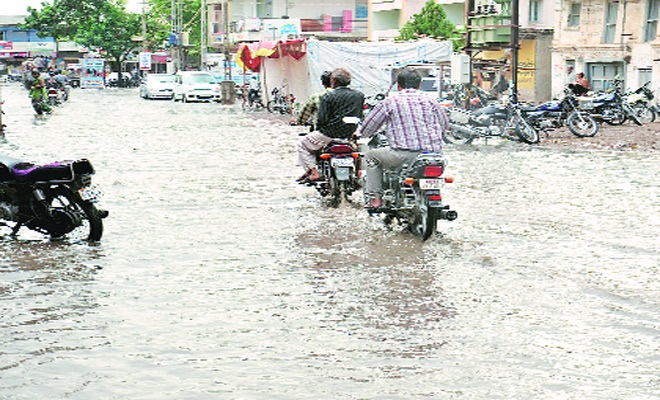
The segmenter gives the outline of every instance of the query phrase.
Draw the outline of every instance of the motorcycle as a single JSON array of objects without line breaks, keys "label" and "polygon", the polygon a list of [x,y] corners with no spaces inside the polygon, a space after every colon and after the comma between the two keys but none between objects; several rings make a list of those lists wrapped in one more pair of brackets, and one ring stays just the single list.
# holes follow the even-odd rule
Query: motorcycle
[{"label": "motorcycle", "polygon": [[[454,221],[459,215],[443,202],[441,191],[445,183],[453,183],[453,178],[444,174],[447,162],[440,153],[430,152],[420,153],[410,164],[403,164],[400,168],[393,170],[383,169],[383,183],[382,206],[378,208],[369,208],[368,213],[373,214],[385,214],[384,222],[387,226],[395,220],[401,225],[424,241],[437,231],[437,220]],[[375,135],[367,145],[371,147],[378,147],[386,145],[386,139],[381,135]]]},{"label": "motorcycle", "polygon": [[657,105],[653,103],[654,95],[653,91],[649,87],[651,82],[649,81],[634,91],[627,93],[625,97],[627,102],[635,111],[643,123],[650,123],[655,121],[658,112]]},{"label": "motorcycle", "polygon": [[444,140],[449,143],[459,143],[470,144],[475,138],[506,137],[515,137],[524,142],[530,144],[538,143],[540,139],[538,132],[527,119],[519,104],[509,101],[504,104],[490,104],[485,107],[472,111],[462,109],[454,107],[449,108],[449,129],[444,136]]},{"label": "motorcycle", "polygon": [[[314,186],[321,196],[328,199],[328,205],[331,207],[337,207],[342,203],[342,198],[350,202],[350,196],[362,186],[357,175],[358,160],[360,155],[356,144],[352,140],[334,139],[318,152],[316,157],[317,169],[322,176],[321,180],[300,182],[310,186]],[[311,127],[309,132],[313,131],[313,127]]]},{"label": "motorcycle", "polygon": [[49,87],[47,90],[47,101],[50,106],[56,106],[60,105],[61,101],[61,93],[59,89],[54,87]]},{"label": "motorcycle", "polygon": [[292,94],[284,95],[281,92],[279,88],[275,88],[271,91],[272,99],[267,102],[266,107],[269,112],[274,113],[276,110],[282,114],[292,114],[295,98]]},{"label": "motorcycle", "polygon": [[540,131],[547,131],[567,126],[571,133],[578,137],[592,137],[596,135],[599,130],[599,125],[595,119],[585,111],[580,111],[578,99],[571,87],[567,87],[564,91],[564,97],[560,100],[554,100],[546,102],[535,107],[523,107],[523,111],[534,128]]},{"label": "motorcycle", "polygon": [[0,226],[10,228],[12,237],[16,235],[20,228],[24,226],[34,231],[48,235],[54,239],[65,237],[93,242],[101,240],[103,229],[102,220],[108,216],[108,211],[97,208],[96,204],[102,195],[98,187],[91,184],[91,178],[95,171],[90,161],[83,159],[72,161],[58,161],[46,164],[37,165],[0,154]]},{"label": "motorcycle", "polygon": [[592,97],[584,97],[580,98],[580,109],[589,112],[596,121],[601,121],[611,125],[622,125],[626,120],[630,119],[636,124],[641,126],[642,122],[633,108],[626,102],[621,88],[622,84],[621,80],[615,78],[613,87],[604,92],[599,93]]}]

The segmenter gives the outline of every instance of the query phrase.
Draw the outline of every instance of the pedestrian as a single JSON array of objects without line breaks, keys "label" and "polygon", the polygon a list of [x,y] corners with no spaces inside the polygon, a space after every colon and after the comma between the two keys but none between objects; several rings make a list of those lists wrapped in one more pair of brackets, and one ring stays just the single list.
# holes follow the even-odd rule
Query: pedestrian
[{"label": "pedestrian", "polygon": [[311,95],[309,99],[304,104],[295,121],[295,125],[301,125],[310,124],[315,127],[316,123],[316,119],[321,97],[326,93],[331,90],[331,83],[330,81],[331,71],[325,71],[321,76],[321,82],[323,87],[322,91]]},{"label": "pedestrian", "polygon": [[587,92],[588,91],[591,90],[591,86],[590,82],[586,79],[585,75],[583,72],[579,72],[576,76],[577,76],[576,82],[575,83],[585,88]]},{"label": "pedestrian", "polygon": [[372,136],[380,131],[382,126],[386,126],[385,133],[388,142],[388,146],[368,150],[365,155],[366,168],[367,172],[365,194],[368,199],[367,208],[379,208],[382,204],[382,183],[383,169],[396,169],[406,162],[410,162],[422,152],[441,152],[443,147],[443,135],[448,127],[448,119],[444,110],[437,101],[426,96],[420,90],[422,78],[418,71],[412,68],[404,68],[397,77],[398,94],[384,100],[374,107],[362,123],[359,131],[355,136],[367,138]]},{"label": "pedestrian", "polygon": [[253,106],[254,101],[259,97],[260,87],[260,83],[256,76],[252,76],[248,87],[248,102],[249,106]]},{"label": "pedestrian", "polygon": [[350,139],[357,128],[357,124],[346,122],[343,118],[348,117],[361,118],[364,104],[364,93],[348,87],[351,82],[351,75],[349,71],[343,68],[336,68],[331,72],[330,79],[332,90],[324,94],[320,99],[317,117],[317,130],[309,133],[302,138],[298,145],[299,162],[306,171],[297,181],[301,183],[316,181],[322,178],[316,167],[316,152],[335,139]]},{"label": "pedestrian", "polygon": [[51,114],[52,110],[45,100],[47,95],[46,92],[46,85],[44,79],[40,76],[40,72],[35,68],[31,73],[33,80],[30,87],[29,94],[34,110],[36,111],[38,115],[42,115],[44,111]]}]

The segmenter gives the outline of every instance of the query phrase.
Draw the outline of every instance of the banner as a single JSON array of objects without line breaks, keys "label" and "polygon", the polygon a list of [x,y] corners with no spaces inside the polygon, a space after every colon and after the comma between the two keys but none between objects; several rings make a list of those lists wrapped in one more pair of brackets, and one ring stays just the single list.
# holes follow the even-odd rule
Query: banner
[{"label": "banner", "polygon": [[82,65],[81,88],[87,88],[104,89],[104,59],[82,59]]},{"label": "banner", "polygon": [[150,52],[140,52],[139,55],[139,69],[143,71],[150,71],[151,69],[151,57],[152,53]]}]

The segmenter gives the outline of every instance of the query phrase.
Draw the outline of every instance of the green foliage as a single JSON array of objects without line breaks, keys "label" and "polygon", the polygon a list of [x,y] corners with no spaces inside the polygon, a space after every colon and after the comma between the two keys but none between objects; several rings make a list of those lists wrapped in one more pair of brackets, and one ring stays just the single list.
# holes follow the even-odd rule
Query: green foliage
[{"label": "green foliage", "polygon": [[[40,36],[53,36],[57,41],[70,40],[88,48],[101,51],[118,65],[143,43],[133,41],[134,37],[142,35],[142,15],[129,12],[125,9],[125,0],[54,0],[52,4],[42,3],[42,9],[27,8],[30,14],[21,27],[25,29],[35,29]],[[163,29],[164,24],[154,18],[146,18],[147,38],[145,44],[160,45],[167,34],[167,29]]]},{"label": "green foliage", "polygon": [[404,25],[397,40],[412,40],[427,37],[439,39],[447,39],[452,40],[455,50],[461,47],[462,37],[456,30],[456,26],[448,19],[442,6],[438,4],[433,0],[429,0],[418,14],[413,15]]}]

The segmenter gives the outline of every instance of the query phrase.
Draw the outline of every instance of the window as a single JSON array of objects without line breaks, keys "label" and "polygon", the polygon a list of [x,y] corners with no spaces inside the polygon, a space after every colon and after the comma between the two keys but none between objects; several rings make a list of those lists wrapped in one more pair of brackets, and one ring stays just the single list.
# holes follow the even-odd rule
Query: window
[{"label": "window", "polygon": [[608,1],[606,6],[605,13],[605,27],[603,39],[603,43],[607,44],[614,43],[615,39],[616,27],[618,15],[618,2]]},{"label": "window", "polygon": [[649,0],[648,4],[644,37],[644,41],[647,42],[655,40],[657,33],[657,28],[659,13],[660,4],[660,0]]},{"label": "window", "polygon": [[[570,27],[574,27],[579,26],[580,20],[581,3],[574,3],[576,2],[569,4],[568,26]],[[660,0],[656,0],[656,1],[660,1]]]},{"label": "window", "polygon": [[652,81],[652,69],[648,68],[641,69],[640,67],[638,76],[639,86],[641,86]]},{"label": "window", "polygon": [[624,70],[623,63],[617,62],[612,63],[597,63],[589,64],[587,69],[589,78],[593,91],[604,90],[608,89],[611,85],[613,80],[616,78],[622,79]]},{"label": "window", "polygon": [[530,0],[529,5],[529,23],[538,23],[540,19],[541,5],[541,0]]}]

